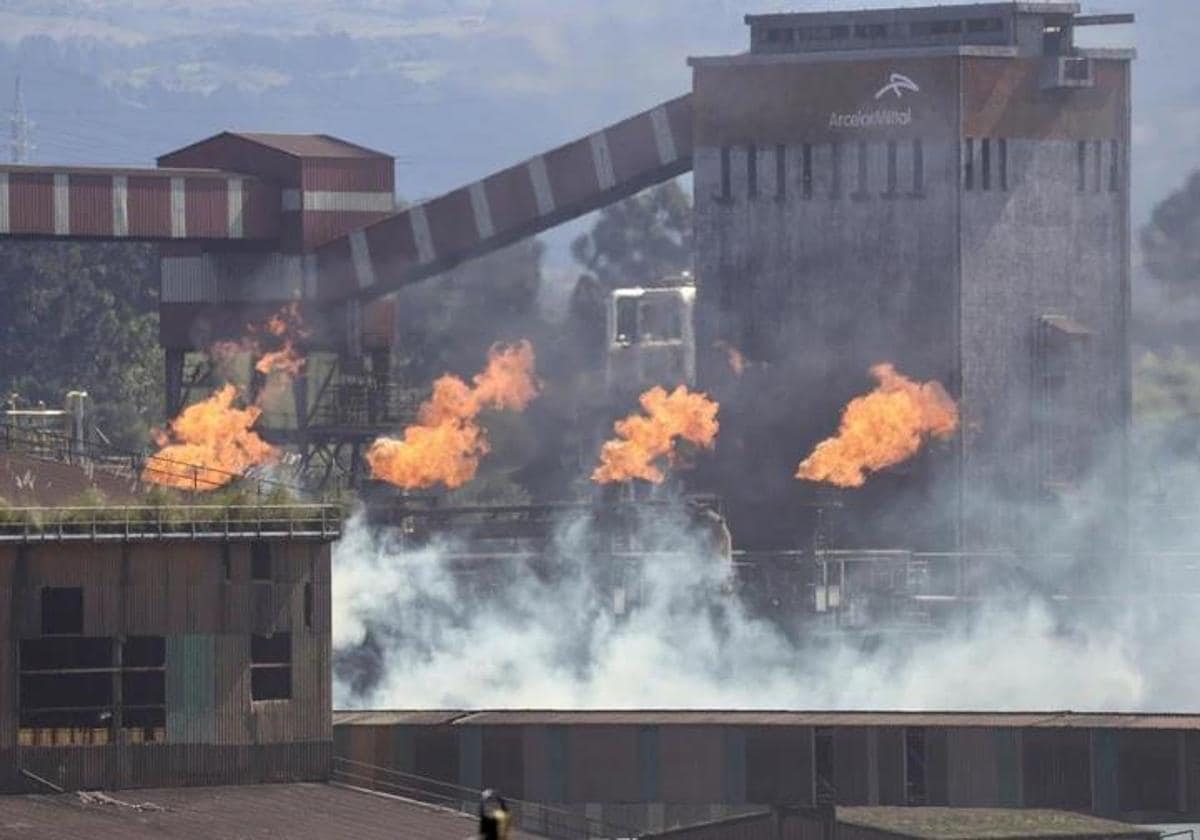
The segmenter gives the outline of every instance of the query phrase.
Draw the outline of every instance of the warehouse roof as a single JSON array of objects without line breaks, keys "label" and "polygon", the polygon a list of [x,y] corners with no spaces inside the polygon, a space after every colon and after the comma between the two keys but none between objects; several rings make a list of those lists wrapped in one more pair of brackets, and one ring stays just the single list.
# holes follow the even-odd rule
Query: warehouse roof
[{"label": "warehouse roof", "polygon": [[609,710],[579,711],[526,710],[467,711],[378,710],[374,711],[335,711],[334,725],[612,725],[849,726],[878,726],[1030,728],[1066,728],[1200,730],[1200,714],[1093,713],[1068,711],[994,712],[822,711],[684,710]]},{"label": "warehouse roof", "polygon": [[[395,797],[332,784],[300,783],[218,787],[139,790],[107,794],[0,795],[0,836],[17,840],[212,840],[245,840],[249,838],[285,837],[291,840],[326,840],[337,837],[351,837],[355,840],[395,840],[401,836],[430,840],[461,840],[474,832],[474,820],[463,814]],[[530,840],[531,835],[520,834],[516,837]]]},{"label": "warehouse roof", "polygon": [[873,829],[904,837],[934,840],[1005,840],[1012,838],[1076,837],[1157,838],[1157,832],[1144,830],[1132,825],[1071,812],[1039,809],[959,808],[931,807],[838,807],[837,812],[838,822]]}]

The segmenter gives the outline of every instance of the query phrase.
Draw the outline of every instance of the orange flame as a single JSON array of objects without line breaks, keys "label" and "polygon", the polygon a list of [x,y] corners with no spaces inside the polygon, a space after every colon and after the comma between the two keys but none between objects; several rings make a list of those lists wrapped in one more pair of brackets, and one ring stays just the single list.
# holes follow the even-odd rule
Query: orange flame
[{"label": "orange flame", "polygon": [[711,450],[720,427],[716,418],[719,404],[702,393],[692,393],[682,384],[669,394],[664,388],[656,386],[643,393],[639,400],[645,415],[633,414],[613,424],[618,438],[604,443],[600,455],[600,464],[592,473],[592,481],[603,484],[640,479],[655,483],[662,483],[666,477],[658,462],[665,458],[670,465],[677,461],[676,447],[680,439]]},{"label": "orange flame", "polygon": [[293,336],[304,337],[307,333],[302,326],[298,303],[293,302],[286,305],[277,313],[271,316],[260,329],[268,335],[282,342],[282,346],[276,350],[265,352],[255,364],[256,371],[262,374],[280,373],[289,376],[298,375],[304,367],[305,361],[304,356],[295,348]]},{"label": "orange flame", "polygon": [[225,485],[250,467],[274,461],[278,451],[251,429],[262,413],[259,407],[236,408],[233,404],[238,394],[236,386],[228,383],[205,400],[189,406],[168,424],[168,430],[155,432],[155,440],[161,448],[146,464],[142,473],[143,480],[163,485],[192,490],[210,490]]},{"label": "orange flame", "polygon": [[917,453],[928,438],[947,439],[957,431],[959,423],[958,407],[937,381],[917,383],[898,372],[892,364],[884,363],[871,367],[871,374],[880,382],[874,391],[851,400],[844,410],[836,436],[822,441],[798,467],[796,478],[830,483],[840,487],[861,487],[869,474],[905,461]]},{"label": "orange flame", "polygon": [[487,368],[473,378],[473,387],[454,375],[444,375],[435,381],[431,398],[420,407],[417,424],[407,428],[402,439],[385,437],[375,440],[365,456],[374,477],[406,489],[426,488],[440,483],[451,489],[461,486],[474,478],[481,458],[491,450],[486,434],[477,421],[477,414],[486,408],[521,412],[537,395],[540,387],[534,373],[535,359],[532,346],[527,340],[508,347],[496,345],[490,349]]}]

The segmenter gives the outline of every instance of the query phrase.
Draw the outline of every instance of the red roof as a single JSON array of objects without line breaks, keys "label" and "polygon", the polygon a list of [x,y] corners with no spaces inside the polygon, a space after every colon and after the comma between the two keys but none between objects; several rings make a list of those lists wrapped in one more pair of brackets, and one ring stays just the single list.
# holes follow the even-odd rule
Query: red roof
[{"label": "red roof", "polygon": [[351,143],[329,135],[319,134],[297,134],[242,132],[228,132],[232,135],[285,153],[297,157],[364,158],[385,158],[390,156],[384,153]]}]

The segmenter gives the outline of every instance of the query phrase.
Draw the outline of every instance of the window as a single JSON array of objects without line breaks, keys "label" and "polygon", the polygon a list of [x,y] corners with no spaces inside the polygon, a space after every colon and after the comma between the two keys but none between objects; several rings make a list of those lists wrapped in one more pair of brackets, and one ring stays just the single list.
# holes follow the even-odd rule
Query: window
[{"label": "window", "polygon": [[1006,139],[1001,138],[997,140],[997,152],[999,176],[999,188],[1003,191],[1008,191],[1009,187],[1008,164],[1008,144]]},{"label": "window", "polygon": [[43,587],[41,591],[41,621],[42,635],[83,635],[83,590],[79,587]]},{"label": "window", "polygon": [[887,141],[887,171],[886,190],[884,194],[887,197],[895,197],[897,194],[897,145],[896,141]]},{"label": "window", "polygon": [[910,806],[922,806],[927,804],[926,756],[926,734],[924,728],[905,728],[905,786],[906,804]]},{"label": "window", "polygon": [[983,33],[1000,32],[1004,28],[1002,19],[993,17],[987,18],[973,19],[966,21],[966,30],[970,33]]},{"label": "window", "polygon": [[228,581],[232,580],[232,546],[228,541],[221,544],[221,552],[224,580]]},{"label": "window", "polygon": [[646,342],[655,341],[678,340],[682,337],[682,326],[679,308],[676,300],[666,297],[658,297],[644,300],[641,306],[641,327],[642,337]]},{"label": "window", "polygon": [[782,144],[778,144],[775,151],[776,173],[776,199],[783,202],[786,198],[786,178],[787,174],[786,157],[786,146]]},{"label": "window", "polygon": [[639,338],[638,329],[638,298],[626,297],[618,297],[616,301],[616,332],[614,339],[617,344],[630,345],[637,343]]},{"label": "window", "polygon": [[721,179],[721,187],[719,196],[720,200],[729,201],[732,199],[731,183],[731,149],[727,146],[723,146],[720,153]]},{"label": "window", "polygon": [[291,665],[292,657],[290,633],[277,633],[273,635],[251,635],[251,698],[256,701],[267,700],[290,699],[292,695],[291,676]]},{"label": "window", "polygon": [[980,166],[981,176],[981,189],[988,192],[991,188],[991,142],[989,138],[985,138],[980,141],[981,145],[981,162]]},{"label": "window", "polygon": [[912,143],[913,166],[912,175],[912,192],[913,196],[919,196],[923,195],[924,178],[924,165],[923,142],[919,139],[914,139]]},{"label": "window", "polygon": [[962,33],[964,23],[960,20],[936,20],[934,21],[918,21],[910,24],[910,34],[914,37],[920,37],[941,36]]},{"label": "window", "polygon": [[1086,191],[1086,168],[1087,146],[1086,141],[1079,141],[1077,144],[1076,156],[1077,182],[1077,192],[1082,193]]},{"label": "window", "polygon": [[802,147],[802,192],[803,198],[807,200],[812,198],[813,194],[813,150],[811,144],[805,143]]},{"label": "window", "polygon": [[747,179],[747,191],[749,199],[755,199],[758,195],[758,174],[757,147],[754,145],[749,145],[746,149]]},{"label": "window", "polygon": [[852,198],[859,200],[867,199],[868,181],[869,147],[866,141],[859,141],[857,145],[857,183],[855,192]]},{"label": "window", "polygon": [[251,580],[256,581],[272,581],[272,569],[270,545],[264,541],[258,541],[251,544]]},{"label": "window", "polygon": [[145,742],[158,741],[166,724],[165,691],[165,638],[161,636],[133,636],[126,639],[122,647],[121,694],[122,712],[122,727],[138,732],[133,739]]},{"label": "window", "polygon": [[832,729],[824,728],[816,728],[814,732],[814,744],[815,797],[817,804],[831,804],[836,802],[837,798],[835,775],[835,760],[834,733]]},{"label": "window", "polygon": [[1088,58],[1070,58],[1063,61],[1063,78],[1068,81],[1079,82],[1088,82],[1091,78],[1091,64]]},{"label": "window", "polygon": [[1097,193],[1101,192],[1103,183],[1102,168],[1103,147],[1100,139],[1093,142],[1094,171],[1093,186],[1093,191]]},{"label": "window", "polygon": [[975,143],[973,138],[966,138],[964,145],[963,160],[963,179],[964,189],[969,191],[974,189],[975,174],[974,173],[974,149]]},{"label": "window", "polygon": [[313,625],[314,605],[314,595],[312,582],[305,582],[303,594],[303,608],[304,624],[307,629],[312,629]]},{"label": "window", "polygon": [[1121,191],[1120,177],[1121,179],[1121,164],[1120,160],[1121,146],[1117,140],[1110,140],[1109,191],[1115,193]]},{"label": "window", "polygon": [[831,183],[830,196],[835,199],[840,198],[842,191],[842,150],[841,145],[835,142],[831,147]]},{"label": "window", "polygon": [[881,39],[887,37],[887,26],[884,24],[862,24],[854,26],[854,36],[859,39]]}]

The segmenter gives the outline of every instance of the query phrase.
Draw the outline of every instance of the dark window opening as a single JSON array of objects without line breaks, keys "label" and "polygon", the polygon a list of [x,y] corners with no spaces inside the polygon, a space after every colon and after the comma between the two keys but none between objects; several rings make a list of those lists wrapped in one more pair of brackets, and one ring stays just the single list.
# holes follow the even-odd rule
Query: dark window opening
[{"label": "dark window opening", "polygon": [[937,20],[935,21],[918,21],[910,24],[910,34],[915,37],[941,36],[962,33],[964,23],[960,20]]},{"label": "dark window opening", "polygon": [[221,547],[221,551],[224,580],[229,581],[232,579],[232,547],[230,543],[224,542]]},{"label": "dark window opening", "polygon": [[1080,194],[1086,191],[1086,168],[1087,146],[1086,141],[1078,141],[1076,153],[1077,161],[1077,190]]},{"label": "dark window opening", "polygon": [[31,718],[48,712],[61,713],[65,718],[77,713],[79,723],[64,725],[83,726],[106,726],[112,717],[113,683],[110,670],[48,673],[21,673],[19,690],[22,726],[46,725],[33,722]]},{"label": "dark window opening", "polygon": [[133,742],[147,743],[164,740],[166,722],[165,677],[166,651],[165,638],[161,636],[129,636],[122,643],[121,697],[121,724]]},{"label": "dark window opening", "polygon": [[887,141],[887,163],[886,186],[885,196],[892,197],[896,197],[898,186],[898,160],[897,162],[898,149],[896,141]]},{"label": "dark window opening", "polygon": [[313,584],[307,581],[304,586],[303,601],[303,614],[305,627],[309,629],[313,628],[314,602]]},{"label": "dark window opening", "polygon": [[292,695],[291,676],[291,633],[278,633],[270,636],[260,635],[251,635],[251,700],[265,700],[290,699]]},{"label": "dark window opening", "polygon": [[836,142],[831,145],[831,183],[830,196],[835,199],[840,198],[842,191],[842,146]]},{"label": "dark window opening", "polygon": [[731,178],[731,149],[727,146],[723,146],[720,153],[721,181],[721,186],[719,198],[724,201],[729,201],[732,199]]},{"label": "dark window opening", "polygon": [[963,158],[963,179],[964,189],[969,191],[974,189],[974,183],[975,179],[974,170],[974,138],[966,138],[964,145]]},{"label": "dark window opening", "polygon": [[777,144],[775,152],[776,174],[776,198],[781,201],[786,199],[786,178],[787,174],[786,157],[786,146],[782,144]]},{"label": "dark window opening", "polygon": [[813,748],[814,749],[815,795],[816,804],[836,804],[837,796],[835,777],[835,759],[834,736],[833,729],[815,729]]},{"label": "dark window opening", "polygon": [[160,706],[165,705],[165,673],[161,670],[140,670],[122,673],[122,701],[124,705],[137,707]]},{"label": "dark window opening", "polygon": [[636,344],[639,339],[638,328],[638,299],[630,297],[620,297],[615,300],[616,314],[616,320],[614,341],[619,344],[628,345]]},{"label": "dark window opening", "polygon": [[753,145],[749,145],[746,149],[747,177],[747,191],[749,199],[755,199],[758,195],[758,172],[757,147]]},{"label": "dark window opening", "polygon": [[981,183],[981,189],[988,192],[991,188],[991,141],[987,138],[981,139],[981,159],[980,163]]},{"label": "dark window opening", "polygon": [[43,587],[41,593],[41,621],[42,635],[83,635],[83,590],[79,587]]},{"label": "dark window opening", "polygon": [[640,315],[642,339],[647,342],[658,341],[679,340],[682,336],[682,320],[678,302],[672,298],[649,298],[642,302]]},{"label": "dark window opening", "polygon": [[25,671],[46,671],[111,668],[113,664],[113,651],[111,638],[49,638],[20,640],[20,670]]},{"label": "dark window opening", "polygon": [[919,139],[915,139],[912,144],[913,166],[912,190],[914,196],[922,196],[924,188],[924,165],[923,142]]},{"label": "dark window opening", "polygon": [[861,39],[881,39],[887,37],[887,26],[884,24],[861,24],[855,26],[854,31],[855,37]]},{"label": "dark window opening", "polygon": [[857,145],[857,182],[855,194],[851,197],[861,200],[867,198],[868,182],[869,148],[866,141],[859,141]]},{"label": "dark window opening", "polygon": [[805,143],[802,147],[802,194],[804,199],[811,199],[813,196],[813,150],[811,144]]},{"label": "dark window opening", "polygon": [[1110,146],[1109,186],[1108,187],[1109,191],[1115,193],[1120,191],[1121,162],[1120,161],[1121,148],[1120,143],[1116,140],[1111,140]]},{"label": "dark window opening", "polygon": [[264,541],[258,541],[251,544],[251,577],[253,581],[272,581],[272,569],[270,544]]},{"label": "dark window opening", "polygon": [[1097,193],[1101,192],[1103,181],[1102,173],[1103,161],[1103,148],[1101,140],[1096,140],[1093,144],[1094,168],[1093,191]]},{"label": "dark window opening", "polygon": [[997,156],[999,180],[999,187],[1001,191],[1008,191],[1009,187],[1008,164],[1008,143],[1006,139],[999,139],[997,142]]},{"label": "dark window opening", "polygon": [[970,33],[982,33],[999,32],[1004,29],[1002,18],[979,18],[966,21],[966,30]]},{"label": "dark window opening", "polygon": [[910,806],[922,806],[927,804],[926,755],[926,745],[925,730],[921,728],[906,728],[905,733],[905,766],[906,804]]},{"label": "dark window opening", "polygon": [[122,667],[127,668],[162,668],[165,664],[165,638],[161,636],[132,636],[126,638],[122,650]]},{"label": "dark window opening", "polygon": [[1076,82],[1088,82],[1091,77],[1091,64],[1089,59],[1085,58],[1070,58],[1063,61],[1063,76],[1066,80]]}]

